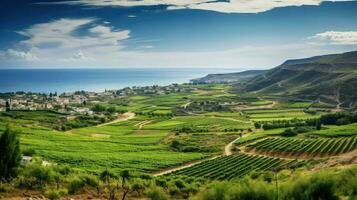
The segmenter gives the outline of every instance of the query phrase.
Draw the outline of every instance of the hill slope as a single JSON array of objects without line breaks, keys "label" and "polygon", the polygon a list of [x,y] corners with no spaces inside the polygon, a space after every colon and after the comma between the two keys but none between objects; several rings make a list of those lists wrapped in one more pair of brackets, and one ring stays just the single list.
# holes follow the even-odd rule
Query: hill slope
[{"label": "hill slope", "polygon": [[219,83],[239,83],[247,81],[253,78],[266,72],[266,70],[250,70],[246,71],[234,73],[218,74],[210,74],[204,77],[191,80],[190,82],[196,84],[200,84]]},{"label": "hill slope", "polygon": [[242,84],[237,85],[237,91],[277,94],[298,98],[313,100],[319,100],[335,104],[339,107],[341,107],[352,109],[357,109],[357,51],[340,54],[336,54],[323,56],[319,56],[305,59],[289,60],[277,67],[267,71],[267,72],[252,79]]}]

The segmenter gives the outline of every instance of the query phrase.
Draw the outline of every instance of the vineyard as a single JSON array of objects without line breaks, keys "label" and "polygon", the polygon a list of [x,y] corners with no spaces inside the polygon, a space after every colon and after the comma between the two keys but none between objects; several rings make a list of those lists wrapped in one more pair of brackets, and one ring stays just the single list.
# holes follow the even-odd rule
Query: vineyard
[{"label": "vineyard", "polygon": [[255,156],[244,154],[236,154],[238,155],[224,156],[220,157],[216,159],[206,161],[188,168],[177,171],[172,174],[177,175],[181,175],[193,177],[201,177],[211,179],[230,179],[235,178],[242,177],[252,172],[261,171],[277,170],[284,168],[294,168],[299,166],[306,161],[290,160],[286,160],[282,159],[263,156]]},{"label": "vineyard", "polygon": [[328,156],[329,155],[335,155],[348,152],[354,150],[357,146],[357,137],[344,137],[331,139],[323,138],[306,139],[298,138],[282,138],[278,137],[276,138],[268,138],[253,144],[247,145],[248,149],[254,149],[260,151],[280,152],[289,153],[293,155],[307,154],[314,155]]}]

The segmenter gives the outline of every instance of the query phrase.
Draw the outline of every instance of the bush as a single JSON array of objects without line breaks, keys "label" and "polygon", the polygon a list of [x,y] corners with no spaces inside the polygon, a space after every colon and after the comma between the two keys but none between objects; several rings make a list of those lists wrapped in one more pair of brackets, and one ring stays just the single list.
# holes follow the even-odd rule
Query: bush
[{"label": "bush", "polygon": [[45,194],[46,197],[51,200],[56,200],[60,199],[61,196],[57,190],[48,190],[50,191],[46,191]]},{"label": "bush", "polygon": [[299,200],[303,199],[316,200],[338,200],[339,198],[334,192],[334,181],[331,177],[331,176],[323,174],[317,174],[307,179],[306,178],[302,178],[295,182],[292,186],[288,187],[291,190],[288,189],[284,199],[287,200]]},{"label": "bush", "polygon": [[81,179],[77,177],[74,178],[69,182],[68,191],[70,194],[75,194],[79,192],[81,190],[82,190],[85,185],[85,182]]},{"label": "bush", "polygon": [[99,181],[98,178],[92,175],[91,175],[85,174],[87,175],[82,175],[80,178],[83,180],[84,184],[92,187],[97,187],[99,185]]},{"label": "bush", "polygon": [[151,189],[147,192],[147,196],[152,200],[167,200],[168,198],[167,196],[160,188],[156,187]]},{"label": "bush", "polygon": [[22,154],[25,156],[32,156],[36,155],[36,151],[34,149],[28,148],[30,149],[26,149],[22,151]]},{"label": "bush", "polygon": [[199,198],[201,200],[227,200],[229,199],[229,195],[228,191],[231,186],[230,184],[224,183],[219,183],[213,187],[203,192]]},{"label": "bush", "polygon": [[141,196],[142,192],[145,188],[144,184],[142,182],[136,181],[132,184],[131,189],[134,193],[135,191],[137,195],[140,196]]},{"label": "bush", "polygon": [[202,192],[198,199],[203,200],[232,200],[230,199],[239,200],[273,200],[276,194],[271,184],[266,183],[266,182],[248,179],[244,179],[237,183],[235,182],[222,182],[214,185],[209,189]]},{"label": "bush", "polygon": [[20,185],[26,187],[30,188],[41,187],[41,188],[45,185],[54,181],[56,173],[54,172],[53,168],[49,167],[46,167],[42,165],[42,161],[40,160],[37,161],[35,160],[23,170],[23,176],[20,180]]},{"label": "bush", "polygon": [[63,196],[67,194],[67,190],[66,189],[63,189],[59,190],[49,190],[45,191],[45,195],[48,199],[53,200],[57,200],[61,198]]}]

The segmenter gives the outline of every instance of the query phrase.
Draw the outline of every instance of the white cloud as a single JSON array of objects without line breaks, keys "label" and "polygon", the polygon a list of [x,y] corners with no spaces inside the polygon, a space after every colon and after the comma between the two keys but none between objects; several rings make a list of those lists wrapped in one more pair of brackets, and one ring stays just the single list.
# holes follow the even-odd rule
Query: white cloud
[{"label": "white cloud", "polygon": [[11,49],[6,50],[8,51],[2,52],[2,57],[12,60],[29,61],[35,61],[39,60],[37,56],[33,53],[29,51],[26,52],[26,51],[17,50]]},{"label": "white cloud", "polygon": [[36,47],[41,49],[45,49],[51,47],[61,48],[67,50],[72,49],[77,50],[85,47],[106,46],[116,46],[119,50],[121,47],[119,41],[124,40],[129,38],[130,31],[126,30],[122,31],[115,31],[110,27],[102,25],[98,25],[93,27],[89,29],[83,30],[95,34],[92,36],[85,34],[81,36],[75,33],[81,28],[86,25],[92,24],[96,19],[65,19],[65,18],[50,22],[34,25],[27,29],[23,31],[19,31],[18,33],[25,36],[29,37],[29,39],[25,40],[20,43],[28,45],[31,47]]},{"label": "white cloud", "polygon": [[[117,52],[124,48],[122,41],[130,38],[130,31],[126,30],[115,30],[106,23],[102,25],[96,24],[96,20],[92,18],[74,19],[65,18],[31,26],[27,29],[16,32],[28,38],[15,45],[24,49],[36,49],[36,56],[35,56],[28,52],[22,51],[16,51],[9,49],[7,54],[2,56],[5,58],[22,58],[28,60],[33,60],[37,59],[37,56],[43,61],[49,61],[53,62],[64,61],[85,61],[94,60],[95,55],[105,54],[109,52]],[[85,50],[86,54],[82,51]]]},{"label": "white cloud", "polygon": [[357,31],[338,32],[336,31],[326,31],[328,32],[319,33],[315,34],[315,35],[308,38],[310,43],[313,44],[320,45],[318,44],[327,45],[357,45]]},{"label": "white cloud", "polygon": [[76,60],[83,60],[81,61],[92,60],[86,56],[83,52],[84,51],[80,50],[78,52],[73,55],[73,59]]},{"label": "white cloud", "polygon": [[222,2],[218,1],[206,0],[74,0],[70,1],[65,1],[53,3],[50,4],[67,4],[71,5],[92,6],[102,7],[106,6],[117,7],[115,6],[122,7],[145,6],[162,5],[167,5],[169,9],[195,9],[215,11],[219,12],[228,13],[255,13],[267,11],[279,7],[293,6],[312,5],[318,5],[325,1],[330,1],[334,2],[339,1],[351,1],[349,0],[271,0],[231,0]]}]

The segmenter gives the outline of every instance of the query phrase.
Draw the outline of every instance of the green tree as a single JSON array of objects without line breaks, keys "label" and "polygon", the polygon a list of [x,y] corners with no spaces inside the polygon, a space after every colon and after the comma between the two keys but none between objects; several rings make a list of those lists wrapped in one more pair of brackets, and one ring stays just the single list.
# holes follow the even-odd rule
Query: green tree
[{"label": "green tree", "polygon": [[321,130],[321,121],[320,120],[316,120],[316,130]]},{"label": "green tree", "polygon": [[126,185],[126,181],[130,179],[131,177],[131,176],[128,170],[125,170],[121,172],[120,175],[122,179],[122,187],[123,193],[122,200],[125,200],[126,196],[130,191],[130,187]]},{"label": "green tree", "polygon": [[6,103],[6,112],[8,112],[12,109],[11,108],[9,100],[7,100]]},{"label": "green tree", "polygon": [[0,138],[0,179],[3,179],[8,180],[16,176],[17,174],[17,169],[20,164],[21,158],[20,148],[19,144],[19,140],[15,132],[11,130],[7,127],[3,133]]}]

